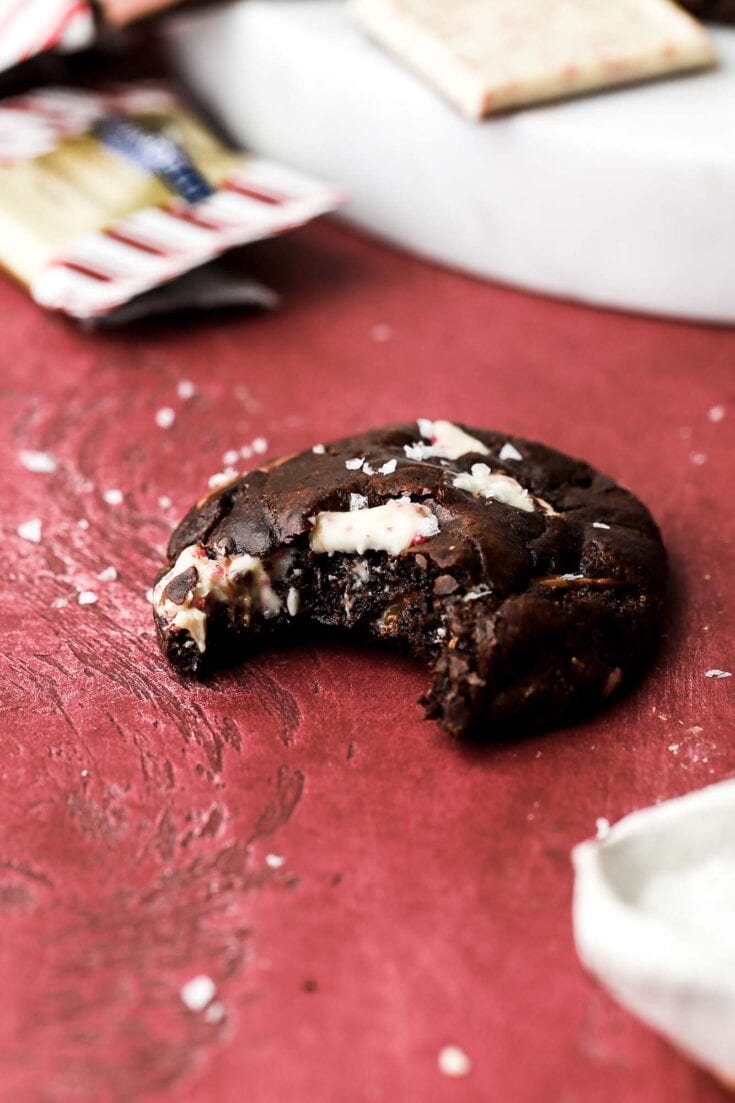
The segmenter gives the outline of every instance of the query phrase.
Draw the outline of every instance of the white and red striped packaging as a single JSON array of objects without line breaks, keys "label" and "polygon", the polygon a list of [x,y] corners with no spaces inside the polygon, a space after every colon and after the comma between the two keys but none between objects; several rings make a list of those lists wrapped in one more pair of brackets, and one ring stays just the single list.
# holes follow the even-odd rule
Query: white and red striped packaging
[{"label": "white and red striped packaging", "polygon": [[[60,243],[48,244],[48,232],[35,233],[32,225],[24,225],[21,232],[0,233],[0,263],[29,285],[33,298],[42,306],[83,320],[98,317],[237,246],[285,232],[335,208],[343,199],[338,190],[280,165],[249,156],[228,154],[227,172],[215,182],[213,192],[194,204],[174,195],[155,205],[138,204],[134,188],[126,212],[105,219],[103,202],[94,226]],[[145,182],[146,170],[127,163],[123,170],[119,156],[103,148],[101,143],[86,146],[78,140],[100,121],[113,116],[117,119],[180,110],[177,98],[158,87],[125,87],[103,92],[49,88],[0,102],[0,220],[9,216],[3,208],[11,182],[17,194],[18,180],[10,176],[20,165],[35,169],[29,176],[43,192],[46,165],[65,142],[65,165],[74,156],[74,173],[84,172],[84,156],[103,161],[107,179],[111,173],[139,174]],[[59,165],[54,161],[53,172],[58,180]]]},{"label": "white and red striped packaging", "polygon": [[91,44],[95,33],[95,21],[91,2],[87,0],[0,0],[0,72],[47,50],[54,49],[69,51],[81,49]]}]

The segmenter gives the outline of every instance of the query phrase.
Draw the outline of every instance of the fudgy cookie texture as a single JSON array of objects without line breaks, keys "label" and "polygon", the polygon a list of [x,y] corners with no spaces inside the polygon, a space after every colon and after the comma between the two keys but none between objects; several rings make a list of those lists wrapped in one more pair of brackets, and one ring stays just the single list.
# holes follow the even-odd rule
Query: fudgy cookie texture
[{"label": "fudgy cookie texture", "polygon": [[696,15],[705,20],[725,22],[735,22],[735,0],[682,0],[683,6]]},{"label": "fudgy cookie texture", "polygon": [[161,645],[169,661],[182,673],[197,674],[245,653],[259,639],[277,640],[298,624],[344,630],[405,645],[432,669],[432,683],[421,703],[451,734],[496,734],[549,727],[594,709],[636,676],[652,652],[659,632],[666,578],[666,555],[658,530],[647,509],[633,495],[587,464],[526,439],[422,418],[416,423],[377,429],[268,464],[210,492],[193,507],[169,540],[169,562],[154,587],[154,613]]}]

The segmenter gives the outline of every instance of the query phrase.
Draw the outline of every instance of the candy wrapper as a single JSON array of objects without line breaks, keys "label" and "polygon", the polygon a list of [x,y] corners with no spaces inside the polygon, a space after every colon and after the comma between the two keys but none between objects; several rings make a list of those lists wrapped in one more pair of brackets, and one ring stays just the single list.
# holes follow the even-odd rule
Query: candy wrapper
[{"label": "candy wrapper", "polygon": [[45,51],[55,49],[70,51],[81,49],[91,44],[95,36],[95,19],[92,3],[87,0],[0,0],[0,71],[8,69]]},{"label": "candy wrapper", "polygon": [[230,151],[166,89],[135,86],[101,92],[64,88],[47,88],[0,102],[0,264],[31,290],[32,297],[42,306],[82,319],[96,319],[238,246],[285,232],[337,207],[342,198],[337,190],[274,163]]}]

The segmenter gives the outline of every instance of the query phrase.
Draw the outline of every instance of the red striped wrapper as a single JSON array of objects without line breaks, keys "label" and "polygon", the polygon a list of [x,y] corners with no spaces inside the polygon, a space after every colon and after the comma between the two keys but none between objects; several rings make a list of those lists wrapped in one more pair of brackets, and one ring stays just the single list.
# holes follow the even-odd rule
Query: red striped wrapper
[{"label": "red striped wrapper", "polygon": [[52,49],[72,50],[84,48],[92,42],[95,31],[94,17],[91,3],[86,0],[0,0],[0,71],[7,69],[44,51]]},{"label": "red striped wrapper", "polygon": [[[92,135],[99,120],[158,116],[158,124],[171,113],[170,131],[177,134],[185,117],[176,99],[168,91],[155,88],[124,88],[102,93],[68,89],[46,89],[0,103],[0,219],[5,218],[9,233],[0,233],[0,261],[29,285],[34,299],[44,307],[84,319],[103,315],[149,290],[167,282],[237,246],[285,232],[335,208],[343,198],[336,189],[273,162],[228,152],[197,124],[204,137],[196,152],[211,149],[216,168],[192,154],[192,169],[208,175],[207,196],[191,204],[161,184],[143,167],[108,149]],[[75,232],[60,245],[48,246],[49,231],[36,231],[33,222],[34,202],[18,202],[19,170],[37,182],[39,195],[48,190],[47,163],[53,166],[53,185],[57,187],[61,170],[83,184],[84,233]],[[102,196],[91,217],[85,211],[96,182],[103,180]],[[139,179],[142,193],[154,183],[160,201],[151,204],[137,201]],[[116,172],[122,177],[114,203],[107,195]],[[126,213],[120,216],[120,188],[131,186],[130,200],[125,192]],[[118,217],[106,218],[107,205],[118,211]],[[57,201],[59,210],[69,208],[69,198]],[[14,255],[7,256],[8,240],[13,242]],[[87,161],[91,162],[89,181],[84,175]],[[50,234],[59,235],[56,219]],[[26,260],[40,255],[40,264]]]}]

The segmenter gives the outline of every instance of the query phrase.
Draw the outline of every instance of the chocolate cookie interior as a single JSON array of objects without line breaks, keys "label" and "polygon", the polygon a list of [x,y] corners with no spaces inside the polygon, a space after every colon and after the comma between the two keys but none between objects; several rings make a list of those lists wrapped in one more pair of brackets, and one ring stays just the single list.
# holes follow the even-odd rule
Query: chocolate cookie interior
[{"label": "chocolate cookie interior", "polygon": [[153,598],[159,635],[167,657],[182,672],[199,674],[257,638],[276,637],[298,624],[339,629],[403,644],[431,667],[433,680],[422,703],[454,735],[473,729],[488,731],[509,720],[527,729],[557,723],[602,701],[637,671],[655,642],[665,579],[665,552],[649,512],[631,494],[585,464],[528,441],[439,421],[419,424],[390,427],[340,441],[259,469],[211,493],[193,508],[171,538],[170,563],[157,582]]}]

